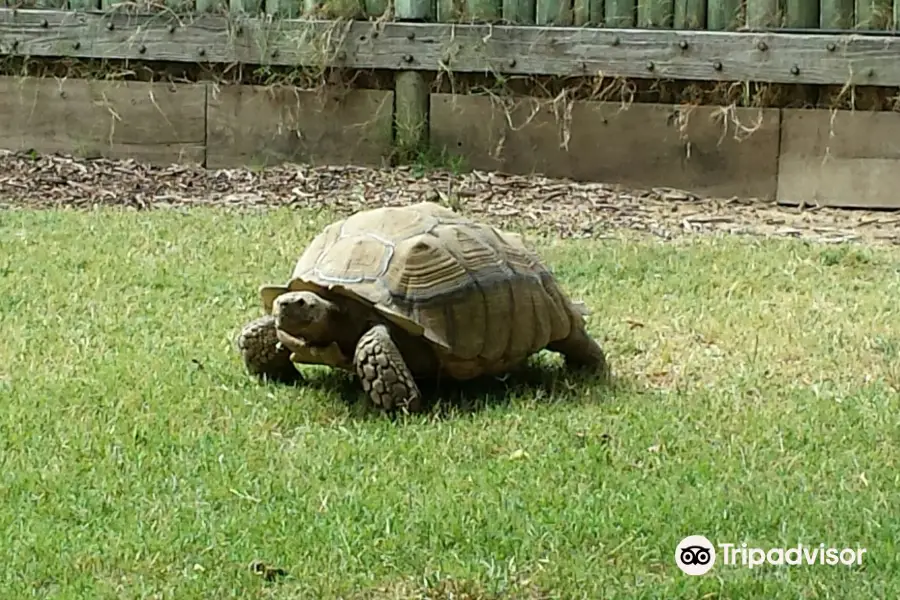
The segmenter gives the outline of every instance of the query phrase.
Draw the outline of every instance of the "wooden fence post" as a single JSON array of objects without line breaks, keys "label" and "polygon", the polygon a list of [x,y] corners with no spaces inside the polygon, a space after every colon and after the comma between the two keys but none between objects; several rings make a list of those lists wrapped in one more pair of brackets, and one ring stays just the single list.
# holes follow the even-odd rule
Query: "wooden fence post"
[{"label": "wooden fence post", "polygon": [[[428,147],[431,80],[422,71],[399,71],[395,74],[394,89],[394,144],[399,160],[404,162],[414,157]],[[423,21],[433,18],[434,8],[432,0],[396,0],[394,9],[396,21]],[[404,60],[415,61],[416,57],[409,54]]]}]

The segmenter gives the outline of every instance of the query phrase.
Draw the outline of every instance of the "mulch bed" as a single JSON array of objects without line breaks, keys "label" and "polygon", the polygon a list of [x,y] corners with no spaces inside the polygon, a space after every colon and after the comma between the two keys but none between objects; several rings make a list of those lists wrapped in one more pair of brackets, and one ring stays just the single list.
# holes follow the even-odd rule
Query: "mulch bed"
[{"label": "mulch bed", "polygon": [[624,229],[643,232],[666,239],[695,234],[733,234],[794,237],[823,242],[859,241],[880,244],[900,244],[900,216],[897,212],[785,207],[750,199],[700,198],[689,193],[668,189],[636,190],[598,183],[581,183],[538,177],[475,172],[459,175],[443,172],[426,172],[410,167],[383,169],[348,166],[313,167],[301,165],[284,165],[263,170],[239,169],[206,170],[198,166],[152,166],[132,160],[82,159],[69,156],[6,152],[0,154],[0,209],[55,208],[88,209],[99,206],[117,206],[143,210],[201,205],[248,209],[275,206],[325,207],[339,214],[380,206],[457,197],[452,206],[472,216],[502,226],[525,225],[566,237],[591,237]]}]

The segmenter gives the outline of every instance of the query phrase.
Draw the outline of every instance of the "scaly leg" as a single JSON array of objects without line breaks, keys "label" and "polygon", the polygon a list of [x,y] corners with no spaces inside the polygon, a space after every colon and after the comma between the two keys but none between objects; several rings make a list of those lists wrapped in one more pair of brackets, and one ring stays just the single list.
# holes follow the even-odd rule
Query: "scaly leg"
[{"label": "scaly leg", "polygon": [[252,375],[262,378],[283,383],[293,383],[300,379],[301,375],[290,359],[291,351],[280,345],[276,334],[275,321],[271,315],[267,315],[247,323],[242,329],[237,338],[237,346],[247,369]]},{"label": "scaly leg", "polygon": [[549,344],[548,349],[562,354],[565,358],[567,364],[572,367],[594,371],[605,378],[609,376],[609,367],[604,352],[600,346],[587,332],[583,327],[573,327],[568,337]]},{"label": "scaly leg", "polygon": [[419,412],[422,408],[421,394],[411,372],[390,335],[388,328],[383,325],[376,325],[370,329],[360,338],[355,351],[354,362],[363,387],[375,405],[387,410],[399,408],[412,412]]}]

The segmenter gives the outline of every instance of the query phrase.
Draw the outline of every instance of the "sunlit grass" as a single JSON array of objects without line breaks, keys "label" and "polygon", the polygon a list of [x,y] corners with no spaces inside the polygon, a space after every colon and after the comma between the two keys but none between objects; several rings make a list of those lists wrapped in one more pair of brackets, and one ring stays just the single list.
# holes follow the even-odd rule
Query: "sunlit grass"
[{"label": "sunlit grass", "polygon": [[[240,324],[258,315],[257,285],[285,279],[304,245],[330,217],[295,211],[242,214],[199,210],[188,212],[0,212],[0,533],[2,598],[420,598],[431,588],[433,597],[592,598],[894,598],[900,594],[897,456],[900,373],[900,251],[736,238],[704,239],[665,244],[629,239],[539,242],[539,249],[570,294],[591,306],[590,329],[606,348],[618,381],[612,389],[592,388],[563,373],[545,377],[548,387],[510,387],[508,401],[484,401],[482,410],[448,411],[397,422],[359,409],[357,387],[318,368],[299,388],[260,384],[246,375],[232,344]],[[720,565],[705,577],[689,578],[676,569],[673,557],[677,541],[696,532],[716,541],[770,547],[804,544],[867,547],[863,567],[801,566],[750,570]],[[253,559],[286,570],[271,583],[247,569]]]}]

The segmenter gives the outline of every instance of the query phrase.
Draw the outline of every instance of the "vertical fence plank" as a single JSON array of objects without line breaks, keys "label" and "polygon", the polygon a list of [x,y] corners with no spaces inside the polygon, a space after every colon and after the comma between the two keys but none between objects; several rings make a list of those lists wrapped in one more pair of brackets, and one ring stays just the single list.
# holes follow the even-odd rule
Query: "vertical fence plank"
[{"label": "vertical fence plank", "polygon": [[604,25],[604,0],[574,0],[573,7],[573,24],[577,26],[589,26],[598,27]]},{"label": "vertical fence plank", "polygon": [[779,8],[779,4],[778,0],[746,0],[746,22],[749,27],[754,28],[779,27],[782,20]]},{"label": "vertical fence plank", "polygon": [[77,11],[89,11],[98,10],[100,7],[100,0],[68,0],[67,4],[63,5],[70,10]]},{"label": "vertical fence plank", "polygon": [[860,29],[887,30],[891,28],[893,24],[893,9],[891,0],[856,0],[855,10],[856,18],[856,27]]},{"label": "vertical fence plank", "polygon": [[0,0],[0,7],[32,9],[44,9],[51,10],[55,9],[66,10],[95,10],[101,7],[100,0]]},{"label": "vertical fence plank", "polygon": [[296,18],[302,13],[300,0],[264,0],[264,10],[265,14],[277,19]]},{"label": "vertical fence plank", "polygon": [[[121,3],[127,5],[127,10],[132,10],[136,9],[141,12],[161,13],[167,10],[179,15],[192,14],[195,10],[195,0],[99,0],[99,6],[101,10],[108,11]],[[91,2],[90,10],[94,10],[94,1],[85,0]]]},{"label": "vertical fence plank", "polygon": [[395,17],[399,20],[403,14],[402,19],[408,21],[428,21],[432,19],[434,15],[434,5],[432,0],[394,0],[394,9]]},{"label": "vertical fence plank", "polygon": [[637,13],[638,11],[638,27],[661,28],[671,28],[673,24],[674,10],[674,0],[638,0]]},{"label": "vertical fence plank", "polygon": [[[338,19],[352,19],[361,17],[366,13],[365,0],[277,0],[279,4],[272,14],[281,18],[292,18],[297,15],[309,18]],[[271,0],[264,0],[268,3]]]},{"label": "vertical fence plank", "polygon": [[200,13],[217,13],[224,12],[225,8],[222,0],[195,0],[195,12]]},{"label": "vertical fence plank", "polygon": [[785,27],[792,28],[814,28],[818,27],[819,19],[819,4],[818,0],[786,0],[785,13]]},{"label": "vertical fence plank", "polygon": [[364,3],[365,13],[367,17],[379,17],[385,14],[388,7],[388,0],[365,0]]},{"label": "vertical fence plank", "polygon": [[707,7],[706,0],[675,0],[674,5],[674,14],[673,27],[676,29],[702,29],[706,28],[707,16]]},{"label": "vertical fence plank", "polygon": [[535,0],[502,0],[502,19],[506,22],[519,25],[527,25],[535,23],[535,13],[536,9]]},{"label": "vertical fence plank", "polygon": [[245,14],[255,16],[259,14],[263,8],[262,3],[263,0],[227,0],[229,11],[233,14]]},{"label": "vertical fence plank", "polygon": [[461,6],[453,0],[436,0],[436,18],[438,22],[454,22],[459,20],[463,11]]},{"label": "vertical fence plank", "polygon": [[574,0],[573,5],[573,24],[577,26],[582,26],[587,25],[590,21],[590,0]]},{"label": "vertical fence plank", "polygon": [[495,22],[504,19],[504,0],[437,0],[437,20],[441,22]]},{"label": "vertical fence plank", "polygon": [[605,16],[604,23],[606,27],[617,28],[627,28],[634,27],[636,20],[636,5],[635,0],[606,0],[604,11]]},{"label": "vertical fence plank", "polygon": [[469,18],[474,21],[491,22],[495,22],[502,19],[503,9],[503,0],[468,0],[466,2]]},{"label": "vertical fence plank", "polygon": [[536,5],[536,18],[535,20],[537,25],[546,25],[569,26],[573,24],[574,20],[574,9],[573,0],[537,0]]},{"label": "vertical fence plank", "polygon": [[733,30],[742,26],[745,18],[745,12],[741,0],[708,0],[707,9],[707,28],[711,30]]},{"label": "vertical fence plank", "polygon": [[820,9],[820,28],[825,29],[845,29],[853,27],[854,0],[821,0]]}]

